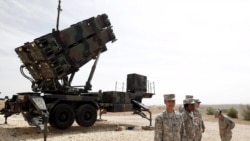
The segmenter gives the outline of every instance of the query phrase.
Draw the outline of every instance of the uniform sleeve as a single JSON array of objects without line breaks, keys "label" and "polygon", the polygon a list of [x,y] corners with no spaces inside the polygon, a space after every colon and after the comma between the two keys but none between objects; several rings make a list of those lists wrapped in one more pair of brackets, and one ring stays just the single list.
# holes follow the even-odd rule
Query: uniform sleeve
[{"label": "uniform sleeve", "polygon": [[201,124],[203,130],[204,128],[205,130],[205,125],[203,119],[202,120],[202,126]]},{"label": "uniform sleeve", "polygon": [[185,134],[184,123],[183,116],[181,114],[181,127],[180,131],[181,141],[182,139]]},{"label": "uniform sleeve", "polygon": [[202,117],[202,113],[200,112],[199,112],[201,120],[201,127],[204,131],[205,127],[204,121]]},{"label": "uniform sleeve", "polygon": [[230,130],[234,128],[235,126],[234,120],[233,122],[232,120],[228,118],[228,129],[230,129]]},{"label": "uniform sleeve", "polygon": [[163,139],[163,121],[161,117],[162,116],[157,116],[155,120],[155,130],[154,137],[154,141],[162,141]]}]

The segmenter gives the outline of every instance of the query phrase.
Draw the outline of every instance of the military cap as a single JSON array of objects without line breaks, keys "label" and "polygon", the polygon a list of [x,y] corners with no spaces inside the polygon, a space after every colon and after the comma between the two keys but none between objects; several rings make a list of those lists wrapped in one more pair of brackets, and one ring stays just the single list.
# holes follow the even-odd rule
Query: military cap
[{"label": "military cap", "polygon": [[189,99],[193,99],[193,95],[186,95],[186,97],[184,98]]},{"label": "military cap", "polygon": [[214,113],[215,118],[217,118],[220,113],[221,115],[221,110],[216,110]]},{"label": "military cap", "polygon": [[173,100],[175,100],[175,94],[165,94],[164,97],[164,101]]},{"label": "military cap", "polygon": [[184,99],[183,102],[183,104],[186,104],[186,99]]},{"label": "military cap", "polygon": [[202,102],[198,99],[195,99],[196,104],[197,103],[201,103]]},{"label": "military cap", "polygon": [[183,104],[194,104],[195,102],[195,100],[190,98],[188,99],[183,100]]}]

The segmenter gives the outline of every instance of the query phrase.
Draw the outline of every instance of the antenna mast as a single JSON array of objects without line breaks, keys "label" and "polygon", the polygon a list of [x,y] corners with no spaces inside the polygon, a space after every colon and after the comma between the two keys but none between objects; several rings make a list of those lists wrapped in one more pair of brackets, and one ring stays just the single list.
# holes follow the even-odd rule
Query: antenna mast
[{"label": "antenna mast", "polygon": [[61,12],[62,10],[60,4],[61,4],[61,0],[59,0],[58,5],[58,9],[57,7],[58,13],[57,14],[57,18],[56,31],[58,31],[59,23],[60,10]]}]

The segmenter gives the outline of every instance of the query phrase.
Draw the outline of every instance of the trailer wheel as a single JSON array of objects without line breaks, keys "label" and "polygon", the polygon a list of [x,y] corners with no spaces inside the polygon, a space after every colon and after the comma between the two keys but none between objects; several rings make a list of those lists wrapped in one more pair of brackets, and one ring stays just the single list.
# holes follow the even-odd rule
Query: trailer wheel
[{"label": "trailer wheel", "polygon": [[77,109],[76,114],[76,121],[79,126],[85,127],[89,127],[91,126],[96,122],[97,118],[97,112],[96,108],[89,104],[84,104],[86,105],[82,105]]},{"label": "trailer wheel", "polygon": [[50,111],[49,122],[52,127],[58,129],[66,129],[72,126],[72,125],[74,121],[75,114],[72,107],[70,105],[66,104],[60,104],[56,106]]}]

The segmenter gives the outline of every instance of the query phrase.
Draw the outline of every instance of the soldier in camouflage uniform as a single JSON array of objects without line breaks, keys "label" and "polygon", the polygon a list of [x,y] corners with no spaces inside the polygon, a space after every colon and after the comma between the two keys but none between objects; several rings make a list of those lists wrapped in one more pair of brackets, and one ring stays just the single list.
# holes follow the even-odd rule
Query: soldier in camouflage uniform
[{"label": "soldier in camouflage uniform", "polygon": [[182,141],[198,141],[197,129],[198,127],[198,118],[194,116],[194,112],[193,114],[195,107],[195,103],[194,99],[190,98],[189,99],[185,99],[183,102],[185,111],[184,109],[184,113],[183,111],[182,116],[184,124],[184,133],[182,135]]},{"label": "soldier in camouflage uniform", "polygon": [[215,113],[215,118],[218,118],[219,120],[218,119],[219,123],[219,129],[221,141],[230,141],[232,137],[232,130],[235,126],[235,124],[231,119],[227,117],[222,114],[222,111],[218,110]]},{"label": "soldier in camouflage uniform", "polygon": [[164,95],[164,102],[166,106],[166,110],[157,116],[155,120],[155,128],[154,141],[181,141],[181,135],[183,132],[183,122],[182,118],[180,114],[175,112],[174,110],[175,104],[175,94],[166,94],[168,95]]},{"label": "soldier in camouflage uniform", "polygon": [[[179,113],[185,112],[184,111],[184,107],[185,106],[181,105],[179,107]],[[190,99],[191,98],[192,100],[193,96],[194,95],[187,95],[186,94],[185,99]]]},{"label": "soldier in camouflage uniform", "polygon": [[196,132],[198,137],[198,140],[201,141],[202,136],[202,132],[203,134],[205,130],[205,125],[203,119],[202,120],[202,115],[198,108],[199,108],[201,101],[199,99],[195,99],[195,104],[194,117],[197,117],[198,119],[197,118],[198,122],[198,127]]}]

